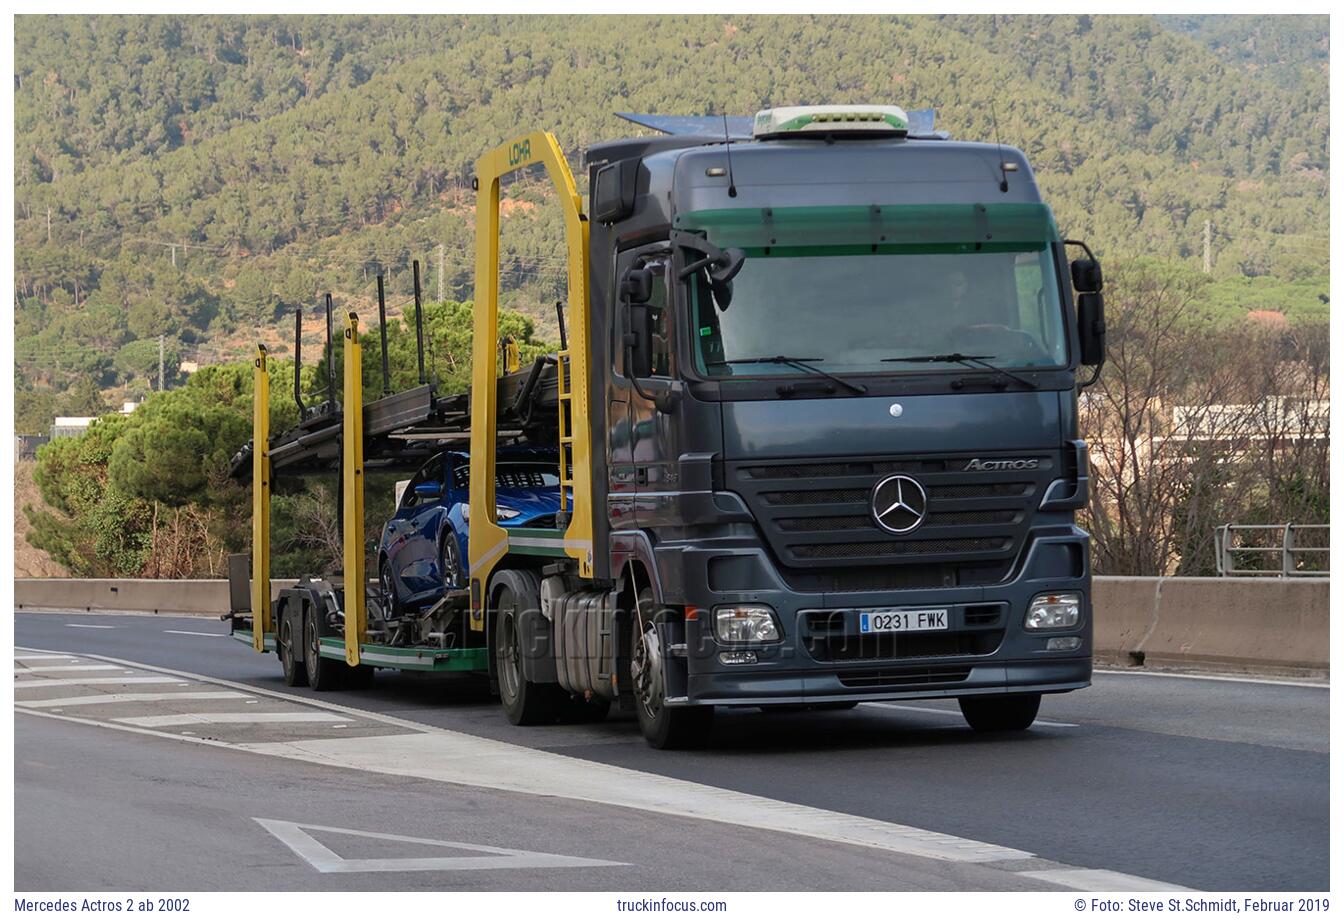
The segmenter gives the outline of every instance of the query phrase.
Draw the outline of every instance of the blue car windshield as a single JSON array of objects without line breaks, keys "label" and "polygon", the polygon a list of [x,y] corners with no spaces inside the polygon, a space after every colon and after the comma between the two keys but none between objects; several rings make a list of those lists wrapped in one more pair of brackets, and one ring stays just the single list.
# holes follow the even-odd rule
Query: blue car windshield
[{"label": "blue car windshield", "polygon": [[[554,464],[531,462],[524,463],[512,462],[498,462],[496,466],[496,489],[542,489],[559,487],[558,467]],[[455,467],[453,471],[453,488],[463,490],[468,489],[469,477],[469,467],[465,463]]]}]

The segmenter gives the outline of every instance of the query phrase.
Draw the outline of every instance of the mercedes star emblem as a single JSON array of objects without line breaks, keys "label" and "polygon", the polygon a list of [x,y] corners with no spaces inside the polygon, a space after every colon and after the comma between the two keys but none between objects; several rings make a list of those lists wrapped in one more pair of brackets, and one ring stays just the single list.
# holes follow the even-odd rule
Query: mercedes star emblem
[{"label": "mercedes star emblem", "polygon": [[927,495],[918,481],[908,476],[899,474],[890,476],[880,481],[875,487],[872,494],[872,510],[875,521],[884,529],[897,534],[907,533],[918,527],[924,520],[927,510]]}]

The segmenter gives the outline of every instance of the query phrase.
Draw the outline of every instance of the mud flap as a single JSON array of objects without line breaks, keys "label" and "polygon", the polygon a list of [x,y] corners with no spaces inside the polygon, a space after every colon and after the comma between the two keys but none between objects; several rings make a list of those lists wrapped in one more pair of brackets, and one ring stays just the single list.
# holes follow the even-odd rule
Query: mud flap
[{"label": "mud flap", "polygon": [[662,653],[665,685],[665,705],[679,705],[687,702],[688,692],[688,662],[684,655],[673,654],[671,650],[675,648],[685,648],[685,623],[680,620],[662,619],[655,623]]}]

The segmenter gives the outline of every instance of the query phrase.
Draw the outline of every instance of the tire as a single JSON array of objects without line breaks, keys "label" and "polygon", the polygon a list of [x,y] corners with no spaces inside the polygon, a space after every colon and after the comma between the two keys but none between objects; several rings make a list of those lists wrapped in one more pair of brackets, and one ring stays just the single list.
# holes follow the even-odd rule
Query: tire
[{"label": "tire", "polygon": [[348,667],[341,661],[321,658],[316,616],[310,611],[304,618],[305,666],[308,685],[315,690],[321,692],[339,689],[342,682],[343,673]]},{"label": "tire", "polygon": [[[669,707],[662,704],[666,694],[665,668],[653,667],[650,641],[654,634],[654,624],[670,617],[672,611],[660,610],[656,612],[651,589],[646,587],[639,592],[630,654],[632,687],[635,697],[635,707],[641,730],[647,742],[656,749],[678,749],[702,745],[710,730],[714,711],[711,706]],[[639,612],[643,612],[643,625],[647,628],[641,631]]]},{"label": "tire", "polygon": [[520,643],[517,628],[517,616],[527,599],[519,597],[519,587],[531,587],[536,581],[529,573],[504,572],[496,591],[496,597],[491,610],[495,635],[494,656],[501,703],[507,718],[513,725],[534,725],[554,722],[564,701],[563,691],[558,684],[545,684],[527,680],[522,671]]},{"label": "tire", "polygon": [[292,618],[288,616],[284,604],[277,610],[278,620],[276,639],[276,650],[282,666],[284,684],[289,687],[301,687],[309,685],[306,670],[295,661],[293,653],[294,643],[292,624]]},{"label": "tire", "polygon": [[466,585],[465,572],[462,562],[460,549],[455,532],[449,528],[441,536],[440,540],[439,559],[440,571],[445,587],[449,589],[459,589]]},{"label": "tire", "polygon": [[971,728],[978,732],[999,732],[1024,731],[1035,721],[1041,701],[1041,695],[1037,693],[1007,696],[965,697],[959,699],[962,714]]}]

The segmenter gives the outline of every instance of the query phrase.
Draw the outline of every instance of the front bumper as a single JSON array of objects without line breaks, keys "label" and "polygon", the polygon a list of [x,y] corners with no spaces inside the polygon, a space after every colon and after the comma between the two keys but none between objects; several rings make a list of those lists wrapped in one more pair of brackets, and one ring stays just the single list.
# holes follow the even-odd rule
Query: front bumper
[{"label": "front bumper", "polygon": [[[685,623],[686,693],[668,701],[668,705],[756,705],[938,698],[1015,693],[1058,693],[1089,686],[1092,672],[1092,617],[1087,533],[1071,525],[1034,533],[1021,563],[1007,581],[991,585],[860,592],[800,592],[789,589],[775,571],[767,553],[757,545],[659,547],[658,564],[664,583],[685,586],[684,604],[704,612]],[[782,640],[768,645],[734,646],[717,641],[710,612],[717,604],[765,603],[776,611]],[[857,632],[859,611],[885,608],[946,608],[949,619],[948,631],[897,634],[878,641]],[[1082,622],[1070,629],[1030,632],[1021,625],[1029,603],[1039,593],[1078,592],[1083,598]],[[722,560],[726,553],[759,590],[719,590],[709,572],[711,559]],[[721,652],[754,649],[759,660],[750,664],[726,664],[720,658]],[[1078,637],[1076,649],[1049,650],[1046,641],[1058,637]]]}]

